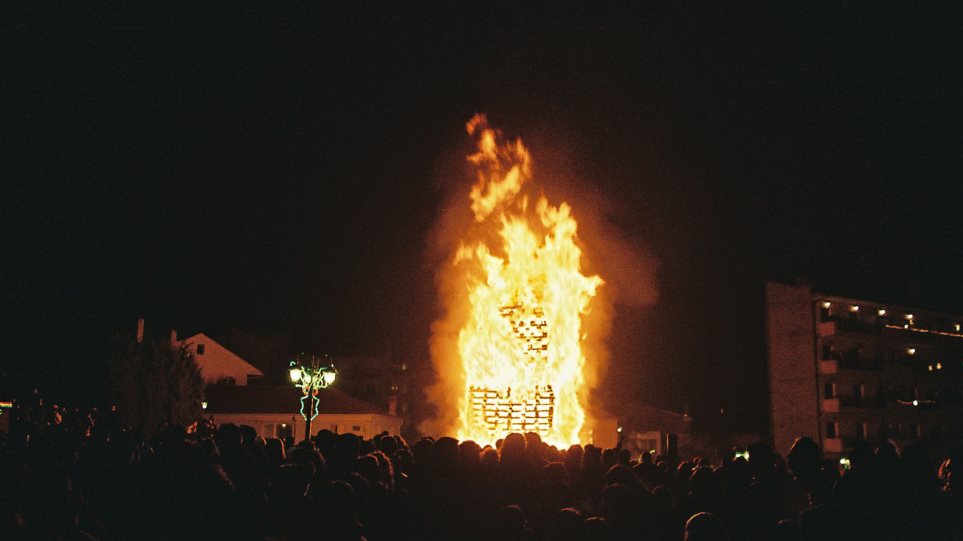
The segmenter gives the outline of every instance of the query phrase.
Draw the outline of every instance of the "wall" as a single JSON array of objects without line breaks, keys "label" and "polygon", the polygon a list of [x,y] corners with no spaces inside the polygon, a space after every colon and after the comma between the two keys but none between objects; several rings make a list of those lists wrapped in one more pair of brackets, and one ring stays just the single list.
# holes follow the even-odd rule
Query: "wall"
[{"label": "wall", "polygon": [[[236,385],[242,386],[247,385],[249,375],[257,376],[261,374],[259,370],[245,361],[204,334],[199,334],[186,339],[182,343],[188,346],[201,370],[201,374],[206,384],[213,384],[226,378],[232,378]],[[198,350],[199,345],[203,346],[204,353],[200,354]]]},{"label": "wall", "polygon": [[[311,430],[314,434],[323,429],[327,429],[341,433],[354,433],[365,439],[369,439],[384,431],[392,435],[400,435],[402,419],[398,417],[378,414],[320,414],[312,420]],[[254,427],[260,437],[276,437],[277,427],[283,424],[291,427],[295,442],[304,440],[305,419],[299,414],[281,413],[237,413],[225,414],[214,414],[214,420],[217,425],[227,423],[242,424]],[[265,433],[265,428],[273,425],[275,433]]]},{"label": "wall", "polygon": [[808,436],[820,442],[818,402],[817,372],[815,344],[815,318],[812,294],[808,288],[790,286],[774,283],[767,283],[766,288],[767,337],[771,422],[775,451],[784,456],[788,454],[795,437]]}]

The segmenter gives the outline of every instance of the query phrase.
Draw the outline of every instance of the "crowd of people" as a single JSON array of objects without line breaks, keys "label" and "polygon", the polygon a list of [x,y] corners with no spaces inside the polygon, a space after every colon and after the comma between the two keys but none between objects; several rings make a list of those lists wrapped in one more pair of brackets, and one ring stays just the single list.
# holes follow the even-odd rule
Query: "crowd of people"
[{"label": "crowd of people", "polygon": [[963,539],[963,490],[958,455],[934,462],[921,444],[898,450],[893,444],[858,444],[844,470],[837,461],[824,461],[818,444],[807,438],[798,439],[784,461],[765,444],[750,445],[747,456],[731,457],[718,464],[645,454],[634,459],[625,449],[602,449],[589,445],[557,449],[542,442],[536,434],[509,434],[492,447],[446,437],[408,442],[396,435],[382,434],[370,439],[322,430],[311,441],[288,446],[278,438],[260,438],[252,427],[227,424],[195,427],[167,426],[155,438],[143,438],[133,431],[94,422],[57,419],[45,424],[0,432],[0,539],[139,540],[224,539],[249,540],[503,540],[507,541],[836,539]]}]

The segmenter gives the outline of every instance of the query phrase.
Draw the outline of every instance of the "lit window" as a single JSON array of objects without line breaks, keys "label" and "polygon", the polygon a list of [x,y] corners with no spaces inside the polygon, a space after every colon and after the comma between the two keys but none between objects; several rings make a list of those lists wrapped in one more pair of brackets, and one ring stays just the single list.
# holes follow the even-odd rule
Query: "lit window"
[{"label": "lit window", "polygon": [[909,313],[905,315],[905,319],[910,322],[912,323],[913,318],[914,320],[914,315],[910,313]]},{"label": "lit window", "polygon": [[858,312],[859,310],[859,306],[857,305],[852,305],[849,309],[853,312]]},{"label": "lit window", "polygon": [[928,371],[933,371],[933,365],[928,365]]},{"label": "lit window", "polygon": [[955,323],[957,324],[954,324],[955,331],[960,332],[961,330],[961,324],[959,323]]},{"label": "lit window", "polygon": [[827,301],[824,301],[822,304],[822,308],[827,309],[831,307],[831,302]]},{"label": "lit window", "polygon": [[910,347],[911,348],[907,348],[906,351],[908,355],[915,355],[916,351],[916,348]]},{"label": "lit window", "polygon": [[877,312],[880,317],[884,316],[887,314],[887,310],[884,308],[880,308]]},{"label": "lit window", "polygon": [[936,368],[936,370],[942,370],[942,364],[939,362],[937,362],[935,366]]},{"label": "lit window", "polygon": [[198,356],[199,355],[204,355],[205,353],[205,345],[203,344],[197,344],[196,351]]}]

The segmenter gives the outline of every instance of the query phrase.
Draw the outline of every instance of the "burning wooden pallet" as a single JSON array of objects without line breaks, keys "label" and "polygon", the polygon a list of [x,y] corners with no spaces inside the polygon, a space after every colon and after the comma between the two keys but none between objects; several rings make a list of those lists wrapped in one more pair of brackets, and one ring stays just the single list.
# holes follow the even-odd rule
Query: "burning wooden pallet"
[{"label": "burning wooden pallet", "polygon": [[534,432],[544,436],[550,433],[554,419],[555,395],[551,385],[537,387],[528,391],[514,391],[510,388],[499,390],[473,386],[469,389],[473,425],[484,428],[493,440],[504,436],[512,432]]}]

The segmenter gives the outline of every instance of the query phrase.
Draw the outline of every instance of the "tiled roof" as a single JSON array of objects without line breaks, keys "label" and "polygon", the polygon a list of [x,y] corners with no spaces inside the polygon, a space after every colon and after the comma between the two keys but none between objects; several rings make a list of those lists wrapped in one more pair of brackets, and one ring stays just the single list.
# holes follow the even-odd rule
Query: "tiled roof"
[{"label": "tiled roof", "polygon": [[[222,413],[299,413],[302,391],[292,385],[250,385],[246,386],[214,385],[207,388],[205,395],[208,406],[205,412],[209,414]],[[374,405],[355,398],[334,387],[319,390],[319,413],[356,414],[387,413]]]}]

